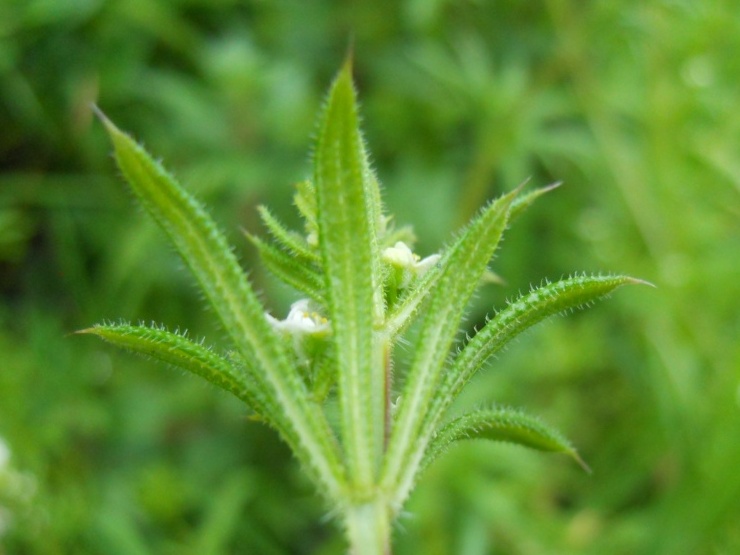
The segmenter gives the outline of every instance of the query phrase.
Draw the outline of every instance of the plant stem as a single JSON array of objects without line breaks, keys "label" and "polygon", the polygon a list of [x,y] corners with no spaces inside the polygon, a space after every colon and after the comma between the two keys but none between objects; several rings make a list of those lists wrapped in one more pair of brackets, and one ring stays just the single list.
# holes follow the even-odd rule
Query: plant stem
[{"label": "plant stem", "polygon": [[391,535],[391,512],[385,498],[378,495],[364,503],[349,505],[345,512],[345,520],[346,534],[350,544],[349,555],[391,555],[390,539]]}]

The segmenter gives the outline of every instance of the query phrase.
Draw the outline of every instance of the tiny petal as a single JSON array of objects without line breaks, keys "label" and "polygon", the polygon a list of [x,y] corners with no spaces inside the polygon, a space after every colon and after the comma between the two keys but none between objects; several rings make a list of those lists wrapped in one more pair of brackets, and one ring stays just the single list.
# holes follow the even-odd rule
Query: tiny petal
[{"label": "tiny petal", "polygon": [[441,259],[441,255],[435,254],[426,257],[417,263],[416,262],[415,268],[419,276],[423,275],[427,271],[435,265]]},{"label": "tiny petal", "polygon": [[297,334],[317,334],[325,332],[329,330],[329,321],[314,311],[310,310],[308,299],[301,299],[291,305],[291,308],[287,316],[284,320],[278,320],[269,314],[266,314],[266,318],[276,330]]},{"label": "tiny petal", "polygon": [[411,269],[416,263],[416,259],[413,253],[407,245],[403,242],[399,241],[392,247],[386,248],[383,252],[383,259],[388,262],[396,266]]}]

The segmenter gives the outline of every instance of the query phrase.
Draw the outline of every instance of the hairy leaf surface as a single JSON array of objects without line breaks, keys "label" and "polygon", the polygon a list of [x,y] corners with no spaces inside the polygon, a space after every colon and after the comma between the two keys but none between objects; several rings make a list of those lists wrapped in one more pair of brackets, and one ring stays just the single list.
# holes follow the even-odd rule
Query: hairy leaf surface
[{"label": "hairy leaf surface", "polygon": [[116,160],[130,186],[143,205],[168,236],[193,274],[238,351],[260,371],[254,373],[260,388],[269,399],[269,407],[276,407],[276,412],[266,415],[275,422],[308,470],[319,477],[318,482],[329,496],[336,497],[341,489],[341,469],[337,448],[324,414],[310,400],[310,395],[298,372],[292,365],[278,338],[265,318],[265,312],[228,244],[206,211],[157,163],[132,139],[101,114],[103,121],[114,144]]},{"label": "hairy leaf surface", "polygon": [[112,344],[130,351],[176,367],[201,377],[218,387],[234,395],[243,401],[259,414],[263,415],[267,412],[258,399],[260,396],[244,374],[235,369],[229,361],[206,347],[190,340],[185,336],[156,327],[125,324],[102,324],[77,332],[95,335]]},{"label": "hairy leaf surface", "polygon": [[546,425],[538,419],[519,410],[507,408],[494,408],[475,411],[459,417],[442,427],[436,434],[429,446],[420,467],[421,471],[458,441],[481,439],[513,443],[541,451],[565,453],[575,459],[583,468],[588,469],[570,443],[556,430]]},{"label": "hairy leaf surface", "polygon": [[436,281],[422,325],[414,356],[403,391],[398,417],[390,439],[385,478],[389,483],[399,479],[404,467],[408,467],[410,452],[415,449],[415,437],[424,418],[434,391],[439,385],[440,372],[460,325],[464,309],[475,289],[497,247],[507,222],[509,208],[518,191],[513,191],[492,203],[470,224],[454,247],[444,255],[439,265],[441,274]]},{"label": "hairy leaf surface", "polygon": [[374,341],[374,321],[382,316],[383,307],[375,302],[380,288],[380,263],[374,217],[378,197],[377,184],[370,174],[363,142],[360,132],[355,95],[351,74],[351,63],[347,61],[332,86],[320,125],[314,161],[314,168],[320,248],[326,279],[327,298],[338,367],[338,388],[343,440],[349,472],[352,479],[363,487],[371,488],[382,451],[385,398],[385,372]]},{"label": "hairy leaf surface", "polygon": [[322,306],[326,304],[326,299],[324,291],[325,285],[321,275],[317,271],[313,262],[298,255],[292,255],[277,247],[269,244],[257,237],[249,235],[249,239],[256,247],[262,261],[269,270],[287,284],[302,292]]}]

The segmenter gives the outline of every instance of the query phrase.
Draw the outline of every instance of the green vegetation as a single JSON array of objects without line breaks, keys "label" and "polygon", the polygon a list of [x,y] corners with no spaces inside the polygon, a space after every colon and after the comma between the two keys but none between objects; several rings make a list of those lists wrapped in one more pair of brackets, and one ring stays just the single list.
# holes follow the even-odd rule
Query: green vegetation
[{"label": "green vegetation", "polygon": [[[410,229],[396,230],[383,207],[378,180],[371,170],[360,127],[349,58],[331,87],[320,122],[313,158],[313,180],[301,182],[294,200],[303,218],[303,232],[286,229],[263,207],[260,212],[273,237],[272,244],[253,237],[263,261],[281,279],[309,297],[294,302],[285,321],[269,316],[221,232],[202,206],[140,146],[99,112],[114,145],[116,161],[131,189],[180,254],[230,340],[224,356],[180,333],[167,331],[163,325],[102,324],[83,330],[125,349],[193,373],[237,397],[285,441],[343,526],[351,554],[390,554],[392,527],[422,470],[455,442],[471,438],[504,441],[540,450],[567,453],[583,464],[572,446],[556,432],[523,413],[506,408],[474,410],[443,424],[446,410],[487,361],[513,339],[547,317],[584,307],[635,279],[619,276],[577,276],[546,284],[508,303],[451,357],[450,351],[467,304],[482,280],[507,225],[550,186],[519,197],[517,189],[486,205],[443,253],[420,259],[400,237],[411,236]],[[393,362],[401,345],[414,353],[408,369]],[[418,338],[410,344],[404,333],[418,320]],[[331,415],[339,411],[338,424],[331,426]]]},{"label": "green vegetation", "polygon": [[[93,100],[123,129],[146,141],[226,230],[263,303],[273,315],[286,314],[297,293],[266,278],[256,258],[268,258],[269,242],[243,241],[238,229],[264,237],[256,204],[269,205],[274,221],[298,229],[289,186],[309,176],[305,153],[322,95],[353,34],[365,132],[387,207],[419,235],[415,252],[432,253],[482,205],[530,177],[535,184],[564,180],[564,187],[541,198],[510,230],[492,269],[505,283],[481,287],[464,324],[469,334],[484,326],[486,316],[545,276],[622,271],[654,281],[658,290],[634,288],[593,310],[554,320],[521,337],[463,392],[450,415],[463,415],[493,400],[535,412],[567,434],[594,472],[589,477],[572,465],[519,448],[481,442],[463,442],[429,466],[401,516],[394,553],[607,553],[724,554],[738,551],[740,433],[737,257],[740,178],[740,117],[736,111],[740,19],[725,2],[508,3],[382,2],[331,3],[143,2],[6,2],[0,6],[0,291],[0,436],[8,451],[0,449],[0,551],[12,553],[343,553],[345,545],[295,460],[267,426],[249,420],[239,400],[172,371],[69,334],[111,316],[181,325],[192,339],[206,336],[218,353],[228,350],[228,331],[212,333],[216,319],[157,230],[143,217],[131,217],[131,203],[111,170],[108,142],[88,109]],[[413,365],[414,350],[398,350],[400,368]],[[466,423],[463,419],[443,432],[453,440]],[[483,437],[505,433],[475,426]]]}]

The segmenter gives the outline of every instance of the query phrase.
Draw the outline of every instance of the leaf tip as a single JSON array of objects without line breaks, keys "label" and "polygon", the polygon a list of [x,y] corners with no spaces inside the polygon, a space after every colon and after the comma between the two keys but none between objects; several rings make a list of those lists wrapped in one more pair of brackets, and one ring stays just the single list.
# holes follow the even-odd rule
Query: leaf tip
[{"label": "leaf tip", "polygon": [[354,52],[354,35],[351,35],[349,38],[347,49],[342,67],[342,72],[346,72],[351,75],[353,70],[355,53]]},{"label": "leaf tip", "polygon": [[113,144],[115,152],[118,154],[119,150],[126,141],[127,140],[133,142],[133,139],[124,132],[120,130],[106,114],[95,104],[91,104],[91,107],[94,113],[104,126]]},{"label": "leaf tip", "polygon": [[624,281],[629,284],[639,285],[643,285],[658,289],[657,288],[657,286],[651,282],[637,278],[627,277]]},{"label": "leaf tip", "polygon": [[575,461],[588,475],[592,475],[593,471],[591,468],[584,460],[574,448],[569,454]]},{"label": "leaf tip", "polygon": [[90,108],[96,117],[98,117],[102,122],[109,121],[107,117],[101,109],[93,102],[90,103]]},{"label": "leaf tip", "polygon": [[541,190],[543,194],[551,191],[558,188],[564,184],[564,182],[562,181],[556,181],[542,188]]},{"label": "leaf tip", "polygon": [[106,129],[109,133],[120,132],[115,125],[99,107],[95,103],[91,103],[90,107],[93,112],[97,118],[102,122]]},{"label": "leaf tip", "polygon": [[531,176],[526,178],[509,194],[516,193],[516,195],[515,196],[522,192],[531,180]]}]

